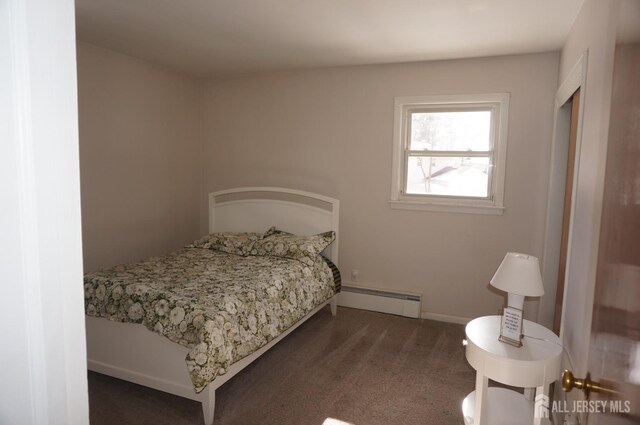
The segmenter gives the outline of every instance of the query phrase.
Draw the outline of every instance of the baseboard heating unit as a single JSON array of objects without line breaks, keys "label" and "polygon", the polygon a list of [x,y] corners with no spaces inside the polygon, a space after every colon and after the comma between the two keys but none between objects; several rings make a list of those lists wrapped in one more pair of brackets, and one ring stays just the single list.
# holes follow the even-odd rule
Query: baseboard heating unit
[{"label": "baseboard heating unit", "polygon": [[421,295],[417,294],[405,293],[343,285],[338,300],[338,305],[346,307],[361,309],[405,316],[405,317],[420,318],[421,310]]}]

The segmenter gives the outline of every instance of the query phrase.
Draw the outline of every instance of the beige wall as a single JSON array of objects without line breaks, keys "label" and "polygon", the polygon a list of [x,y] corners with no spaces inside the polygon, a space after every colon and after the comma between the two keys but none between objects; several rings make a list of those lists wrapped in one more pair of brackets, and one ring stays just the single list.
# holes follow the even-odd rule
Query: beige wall
[{"label": "beige wall", "polygon": [[599,232],[603,193],[611,99],[612,76],[619,1],[585,0],[583,7],[571,31],[561,54],[560,82],[565,80],[582,53],[588,51],[588,66],[586,74],[586,86],[581,88],[584,102],[580,150],[577,155],[578,172],[575,185],[575,215],[570,243],[566,284],[562,335],[566,346],[573,358],[576,376],[585,375],[596,273]]},{"label": "beige wall", "polygon": [[[542,256],[554,95],[557,85],[559,54],[542,54],[439,62],[324,69],[214,81],[205,83],[203,97],[204,192],[245,185],[273,185],[308,190],[339,198],[341,202],[341,232],[340,263],[344,278],[348,281],[352,269],[359,269],[359,285],[423,293],[423,312],[466,317],[495,314],[503,302],[503,298],[487,289],[488,282],[507,250]],[[394,96],[408,95],[463,94],[511,92],[504,216],[494,216],[394,210],[389,208]],[[536,309],[530,306],[528,316],[535,315]]]},{"label": "beige wall", "polygon": [[172,73],[152,64],[84,43],[77,44],[81,181],[84,266],[86,272],[111,265],[138,260],[178,248],[198,237],[202,197],[202,180],[201,147],[199,135],[199,83],[192,79]]}]

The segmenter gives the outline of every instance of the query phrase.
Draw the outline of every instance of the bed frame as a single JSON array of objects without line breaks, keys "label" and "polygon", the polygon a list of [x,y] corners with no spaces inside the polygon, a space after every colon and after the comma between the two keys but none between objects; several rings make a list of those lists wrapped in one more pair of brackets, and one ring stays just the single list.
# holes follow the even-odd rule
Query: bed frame
[{"label": "bed frame", "polygon": [[[201,402],[205,425],[213,424],[215,405],[215,390],[267,351],[327,304],[331,305],[331,313],[335,316],[337,309],[337,294],[330,299],[318,306],[299,321],[276,338],[252,354],[231,365],[226,374],[218,377],[199,394],[194,391],[185,362],[188,349],[150,331],[141,324],[122,323],[86,316],[88,369],[93,371]],[[339,200],[303,191],[271,187],[248,187],[220,191],[209,194],[209,232],[236,231],[263,232],[273,225],[279,229],[302,235],[309,235],[331,230],[336,231],[336,239],[324,253],[337,265],[338,261],[338,248]]]}]

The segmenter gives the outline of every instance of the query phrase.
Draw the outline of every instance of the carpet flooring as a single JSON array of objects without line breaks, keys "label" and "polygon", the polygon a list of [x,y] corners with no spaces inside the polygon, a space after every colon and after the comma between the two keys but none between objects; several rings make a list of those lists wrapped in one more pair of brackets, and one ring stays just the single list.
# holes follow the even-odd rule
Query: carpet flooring
[{"label": "carpet flooring", "polygon": [[[462,344],[464,326],[426,320],[412,319],[355,309],[339,308],[337,317],[332,317],[327,306],[260,358],[216,391],[215,425],[336,425],[344,423],[359,425],[463,425],[461,406],[462,399],[474,389],[475,373],[466,361]],[[90,421],[92,425],[134,424],[139,425],[187,425],[203,423],[201,408],[199,403],[95,373],[89,372]]]}]

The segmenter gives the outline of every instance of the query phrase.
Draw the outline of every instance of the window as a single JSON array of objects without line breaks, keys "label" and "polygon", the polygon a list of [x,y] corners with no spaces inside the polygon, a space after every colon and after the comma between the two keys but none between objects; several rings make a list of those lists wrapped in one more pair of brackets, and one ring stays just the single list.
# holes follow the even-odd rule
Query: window
[{"label": "window", "polygon": [[392,208],[414,209],[491,214],[502,214],[507,132],[509,93],[461,96],[399,97],[395,99],[393,174],[391,201]]}]

